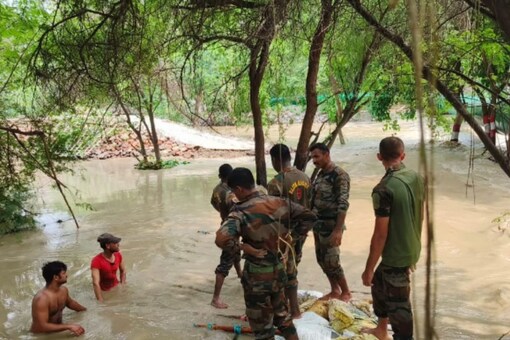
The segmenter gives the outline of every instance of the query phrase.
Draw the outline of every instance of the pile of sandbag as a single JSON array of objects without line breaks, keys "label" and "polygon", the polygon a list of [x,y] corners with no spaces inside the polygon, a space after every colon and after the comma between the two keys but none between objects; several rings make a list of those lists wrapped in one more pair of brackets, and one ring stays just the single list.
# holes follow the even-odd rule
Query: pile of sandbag
[{"label": "pile of sandbag", "polygon": [[339,335],[336,339],[341,340],[347,339],[354,340],[377,340],[375,336],[360,332],[364,328],[375,328],[377,324],[377,320],[372,311],[372,307],[369,301],[357,300],[352,300],[347,303],[340,300],[334,299],[327,301],[318,300],[315,296],[304,301],[300,306],[301,310],[307,312],[313,312],[328,321],[331,328]]}]

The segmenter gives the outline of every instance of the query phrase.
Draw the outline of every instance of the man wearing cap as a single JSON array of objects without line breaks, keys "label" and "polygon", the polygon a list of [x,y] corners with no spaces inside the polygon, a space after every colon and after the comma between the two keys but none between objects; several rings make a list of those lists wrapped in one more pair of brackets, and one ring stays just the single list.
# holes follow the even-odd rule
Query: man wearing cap
[{"label": "man wearing cap", "polygon": [[[120,238],[108,233],[105,233],[100,235],[97,239],[103,251],[93,258],[91,264],[93,287],[96,298],[99,302],[103,301],[102,291],[108,291],[120,283],[126,283],[126,272],[123,260],[122,255],[119,251]],[[120,282],[117,276],[117,270],[120,270]]]}]

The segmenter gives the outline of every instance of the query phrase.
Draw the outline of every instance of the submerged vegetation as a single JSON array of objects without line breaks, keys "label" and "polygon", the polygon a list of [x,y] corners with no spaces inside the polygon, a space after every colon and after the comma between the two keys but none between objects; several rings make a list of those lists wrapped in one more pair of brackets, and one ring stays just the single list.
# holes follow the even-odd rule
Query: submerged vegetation
[{"label": "submerged vegetation", "polygon": [[138,162],[135,166],[136,169],[141,170],[151,170],[170,169],[179,165],[183,165],[191,163],[188,161],[183,161],[172,159],[170,160],[164,160],[159,162],[153,161],[147,160],[149,161],[142,161]]}]

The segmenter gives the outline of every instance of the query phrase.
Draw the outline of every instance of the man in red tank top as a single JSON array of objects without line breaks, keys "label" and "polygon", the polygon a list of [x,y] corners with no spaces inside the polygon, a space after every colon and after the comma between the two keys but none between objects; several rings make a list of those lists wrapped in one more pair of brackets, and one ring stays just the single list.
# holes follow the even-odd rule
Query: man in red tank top
[{"label": "man in red tank top", "polygon": [[[113,234],[105,233],[99,236],[97,240],[104,251],[94,257],[91,262],[91,267],[93,286],[94,292],[97,300],[101,302],[103,301],[102,291],[108,291],[120,283],[126,283],[126,272],[122,256],[119,245],[121,238],[111,235]],[[120,281],[117,275],[118,270],[120,273]]]}]

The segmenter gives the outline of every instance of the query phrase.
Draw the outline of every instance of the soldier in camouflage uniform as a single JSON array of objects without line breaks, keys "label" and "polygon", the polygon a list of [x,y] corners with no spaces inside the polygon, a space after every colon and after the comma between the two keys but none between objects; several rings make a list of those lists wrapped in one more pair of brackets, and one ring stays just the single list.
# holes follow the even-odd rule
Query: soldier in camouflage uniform
[{"label": "soldier in camouflage uniform", "polygon": [[[221,181],[214,189],[211,198],[211,204],[220,214],[222,224],[227,216],[233,204],[233,200],[234,196],[227,184],[227,179],[232,171],[232,167],[228,164],[224,164],[219,167],[219,177]],[[233,255],[223,250],[220,257],[220,263],[215,270],[215,286],[211,305],[217,308],[228,308],[227,304],[221,301],[220,297],[220,293],[225,279],[228,275],[230,269],[234,266],[238,276],[241,277],[240,256],[240,252],[237,252]]]},{"label": "soldier in camouflage uniform", "polygon": [[[406,168],[402,162],[405,157],[404,145],[401,139],[396,137],[386,137],[380,143],[377,156],[385,168],[386,173],[379,183],[373,190],[372,197],[375,214],[375,225],[365,270],[362,275],[363,285],[372,287],[372,292],[374,311],[379,318],[377,328],[364,330],[382,340],[388,337],[387,327],[390,322],[394,334],[392,339],[407,340],[413,339],[413,317],[410,299],[410,273],[419,259],[421,247],[421,234],[423,215],[423,206],[425,191],[423,178],[414,171]],[[374,269],[381,256],[381,261],[374,273]]]},{"label": "soldier in camouflage uniform", "polygon": [[350,301],[351,295],[340,261],[340,247],[345,226],[345,219],[349,204],[350,179],[348,174],[341,168],[335,165],[331,160],[328,146],[322,143],[316,143],[310,147],[311,157],[315,166],[321,168],[312,186],[311,203],[311,209],[317,216],[319,220],[314,228],[314,236],[317,261],[326,275],[332,290],[323,299],[335,298],[345,301]]},{"label": "soldier in camouflage uniform", "polygon": [[[303,172],[291,166],[291,157],[289,148],[283,144],[275,144],[270,151],[271,159],[273,167],[278,173],[268,184],[268,194],[274,196],[282,197],[288,200],[299,204],[307,208],[309,207],[309,199],[310,181],[308,176]],[[307,235],[301,235],[295,233],[291,233],[292,243],[291,241],[292,249],[287,250],[287,261],[286,268],[288,280],[285,290],[286,297],[288,298],[290,306],[290,313],[293,318],[299,318],[301,314],[299,307],[297,296],[298,285],[297,274],[297,265],[301,262],[302,251]]]},{"label": "soldier in camouflage uniform", "polygon": [[[289,226],[294,229],[300,234],[304,235],[311,229],[316,221],[316,216],[310,211],[299,205],[277,197],[264,195],[255,190],[254,178],[250,170],[243,168],[236,168],[229,177],[228,182],[229,186],[239,200],[232,209],[228,217],[216,234],[216,243],[220,248],[234,253],[239,247],[239,239],[255,250],[244,255],[245,261],[242,280],[247,317],[256,339],[274,339],[276,326],[286,339],[297,339],[296,331],[288,311],[284,293],[284,289],[287,278],[282,261],[280,247],[280,239],[289,233]],[[296,221],[296,225],[290,225],[290,220]]]}]

